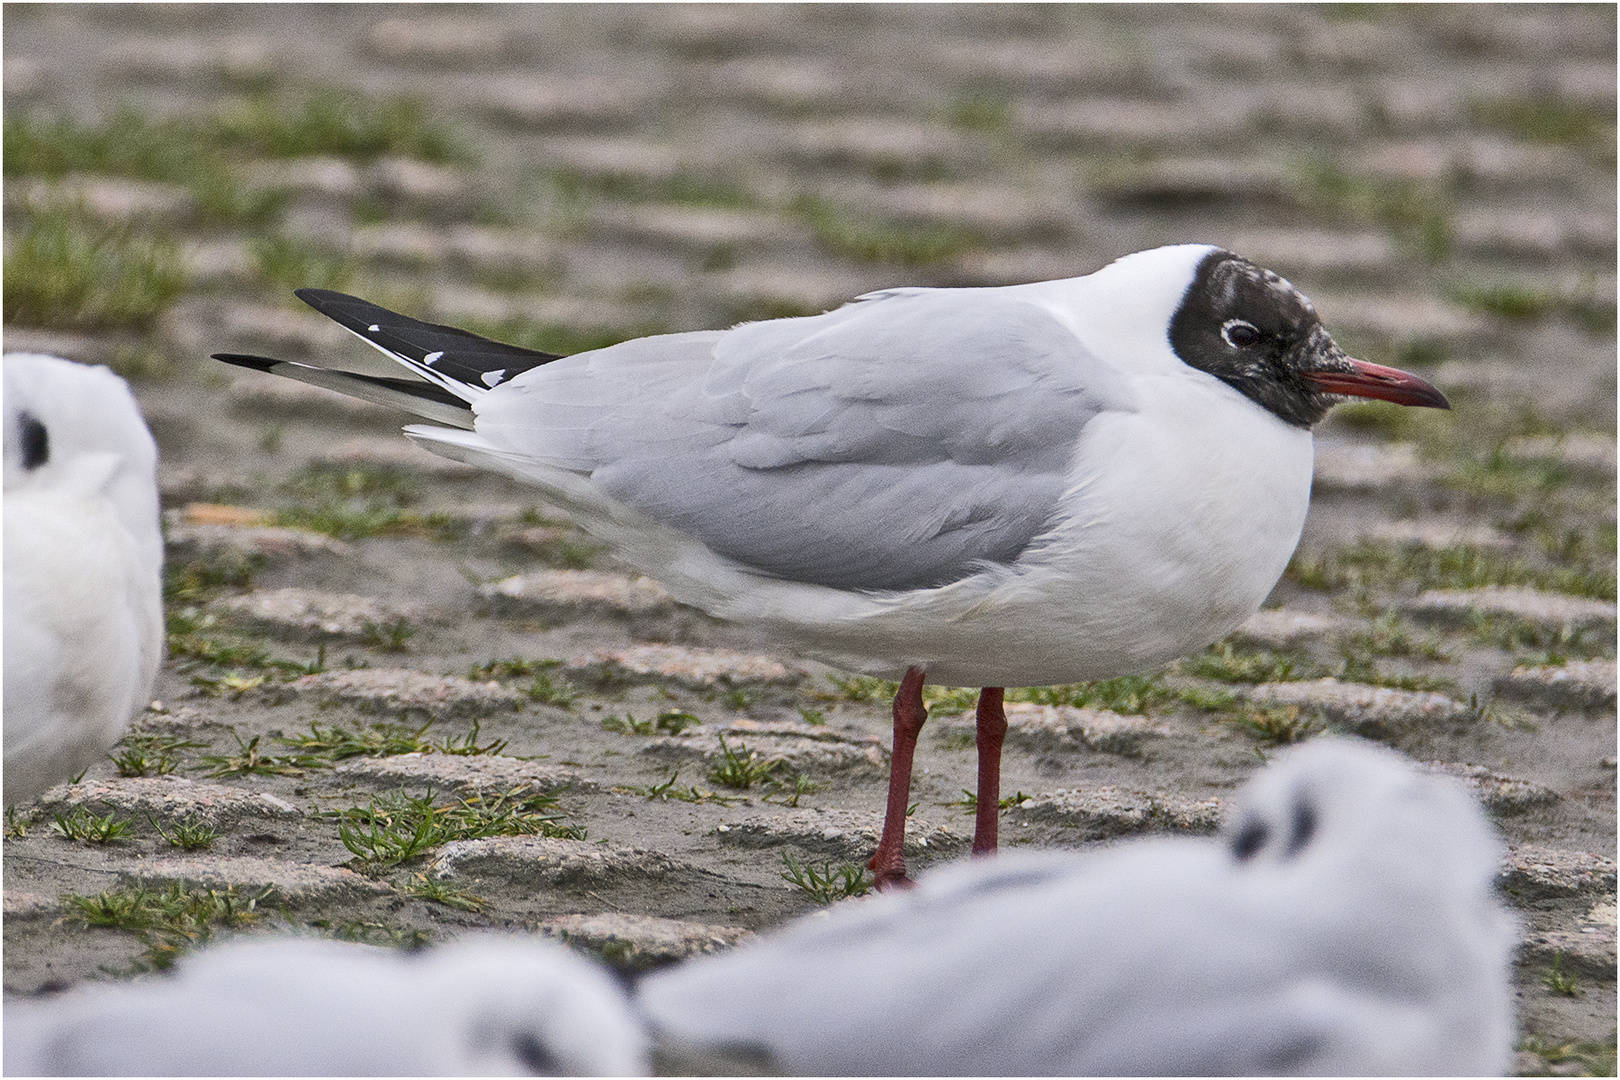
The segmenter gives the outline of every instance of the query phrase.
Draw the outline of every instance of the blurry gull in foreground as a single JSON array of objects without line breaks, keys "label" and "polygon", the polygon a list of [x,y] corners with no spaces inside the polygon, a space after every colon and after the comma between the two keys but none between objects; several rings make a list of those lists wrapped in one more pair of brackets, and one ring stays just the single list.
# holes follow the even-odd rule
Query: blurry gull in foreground
[{"label": "blurry gull in foreground", "polygon": [[9,805],[24,803],[101,759],[123,732],[133,714],[148,703],[164,645],[161,570],[163,553],[155,472],[156,447],[126,382],[107,369],[36,354],[6,354],[3,359],[4,417],[4,801]]},{"label": "blurry gull in foreground", "polygon": [[413,955],[351,943],[304,939],[240,940],[182,959],[173,975],[120,984],[88,984],[53,999],[6,1001],[3,1070],[11,1075],[642,1075],[648,1067],[645,1037],[614,977],[563,945],[485,934]]},{"label": "blurry gull in foreground", "polygon": [[1446,408],[1444,396],[1418,377],[1345,356],[1306,299],[1282,278],[1217,247],[1184,245],[1131,254],[1086,277],[996,288],[881,290],[827,314],[644,338],[565,358],[502,344],[450,327],[419,322],[342,293],[304,288],[299,297],[405,366],[423,381],[375,377],[253,356],[217,354],[218,359],[394,405],[449,427],[410,425],[405,434],[430,450],[530,482],[682,601],[844,669],[899,680],[886,824],[871,866],[881,887],[906,881],[902,845],[915,742],[925,720],[923,681],[979,688],[976,853],[996,849],[1004,687],[1060,684],[1140,672],[1208,645],[1255,613],[1288,563],[1306,518],[1312,471],[1312,427],[1343,395]]},{"label": "blurry gull in foreground", "polygon": [[1513,1026],[1509,960],[1517,937],[1493,890],[1501,843],[1480,809],[1456,781],[1419,772],[1393,751],[1362,742],[1322,738],[1298,748],[1250,780],[1220,838],[1164,838],[1125,843],[1098,852],[1032,852],[956,863],[923,876],[917,889],[839,905],[721,955],[693,960],[642,981],[637,999],[657,1039],[770,1060],[790,1075],[1501,1074],[1510,1064]]}]

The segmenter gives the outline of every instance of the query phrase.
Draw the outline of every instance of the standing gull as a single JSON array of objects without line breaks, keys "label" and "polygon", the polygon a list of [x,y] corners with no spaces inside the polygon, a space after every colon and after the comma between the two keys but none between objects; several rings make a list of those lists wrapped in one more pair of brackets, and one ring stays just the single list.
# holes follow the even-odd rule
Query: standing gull
[{"label": "standing gull", "polygon": [[979,778],[974,852],[996,849],[1004,688],[1100,679],[1144,670],[1208,645],[1258,609],[1295,549],[1309,504],[1313,426],[1343,394],[1446,408],[1444,396],[1416,376],[1346,357],[1288,281],[1218,247],[1182,245],[1135,253],[1081,278],[994,288],[884,290],[822,315],[742,324],[730,330],[652,336],[565,358],[500,345],[453,328],[421,323],[343,294],[306,288],[297,295],[426,380],[381,379],[258,357],[220,354],[216,358],[399,406],[453,427],[406,426],[406,435],[431,450],[533,483],[681,600],[845,669],[899,680],[886,823],[871,866],[880,887],[906,881],[902,842],[924,681],[982,688],[977,711]]},{"label": "standing gull", "polygon": [[35,354],[8,354],[3,357],[4,401],[4,800],[9,806],[26,802],[97,761],[120,736],[134,713],[149,701],[162,650],[161,568],[163,555],[155,474],[156,448],[126,382],[107,369]]},{"label": "standing gull", "polygon": [[1030,852],[956,863],[928,873],[915,890],[847,902],[723,954],[697,959],[642,980],[637,999],[658,1037],[686,1050],[745,1051],[794,1075],[1500,1075],[1512,1061],[1511,957],[1518,936],[1494,889],[1502,843],[1466,790],[1450,778],[1422,774],[1397,754],[1374,744],[1325,738],[1302,746],[1258,774],[1240,795],[1221,838],[1155,838],[1091,852]]}]

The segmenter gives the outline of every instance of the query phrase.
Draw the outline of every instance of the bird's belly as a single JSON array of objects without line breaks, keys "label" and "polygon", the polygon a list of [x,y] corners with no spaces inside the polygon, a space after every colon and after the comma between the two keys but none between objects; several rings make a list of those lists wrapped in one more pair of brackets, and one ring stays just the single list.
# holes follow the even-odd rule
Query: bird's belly
[{"label": "bird's belly", "polygon": [[[1133,415],[1100,418],[1088,467],[1077,475],[1063,506],[1064,523],[1025,558],[1020,581],[1003,584],[964,625],[982,626],[1004,657],[1008,683],[1031,685],[1111,677],[1152,667],[1196,650],[1231,631],[1260,606],[1280,576],[1298,542],[1308,507],[1312,458],[1310,432],[1288,426],[1243,402],[1238,409],[1214,411],[1208,422],[1153,427]],[[936,681],[976,682],[989,671],[962,669],[981,667],[942,657],[929,671]]]},{"label": "bird's belly", "polygon": [[1045,685],[1110,677],[1143,671],[1201,648],[1229,632],[1258,609],[1283,571],[1298,541],[1308,506],[1312,459],[1311,434],[1280,422],[1243,401],[1236,408],[1212,409],[1203,401],[1176,425],[1151,424],[1137,413],[1099,418],[1088,430],[1057,526],[1025,552],[1014,567],[900,599],[879,610],[797,636],[800,647],[835,664],[893,677],[911,664],[926,664],[930,683],[953,685]]}]

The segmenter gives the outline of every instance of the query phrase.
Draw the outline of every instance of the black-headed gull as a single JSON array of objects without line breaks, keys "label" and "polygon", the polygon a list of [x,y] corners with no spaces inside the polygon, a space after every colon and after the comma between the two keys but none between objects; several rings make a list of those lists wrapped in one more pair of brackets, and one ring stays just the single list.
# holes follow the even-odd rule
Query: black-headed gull
[{"label": "black-headed gull", "polygon": [[156,447],[126,382],[107,369],[36,354],[6,354],[3,359],[4,405],[4,797],[6,804],[22,804],[99,760],[123,732],[133,713],[148,703],[163,648],[162,547],[155,471]]},{"label": "black-headed gull", "polygon": [[871,864],[880,887],[905,880],[902,841],[923,681],[978,687],[979,806],[974,851],[995,850],[1004,687],[1090,680],[1142,671],[1208,645],[1258,609],[1296,547],[1310,498],[1313,426],[1343,394],[1446,408],[1444,396],[1418,377],[1346,357],[1290,283],[1220,248],[1185,244],[1129,255],[1084,278],[993,288],[883,290],[823,315],[639,339],[564,359],[490,342],[454,328],[421,323],[340,293],[302,289],[298,296],[427,380],[417,384],[233,354],[217,358],[391,403],[455,427],[408,426],[405,433],[428,449],[533,483],[682,600],[847,670],[899,679],[886,828]]},{"label": "black-headed gull", "polygon": [[649,1065],[645,1034],[616,980],[603,969],[555,943],[492,934],[475,936],[415,955],[343,942],[293,938],[235,941],[183,959],[173,975],[119,984],[91,983],[52,999],[6,1002],[4,1064],[7,1075],[257,1075],[261,1076],[452,1075],[646,1075]]},{"label": "black-headed gull", "polygon": [[1510,968],[1517,935],[1493,888],[1502,845],[1478,806],[1456,781],[1419,772],[1394,752],[1368,743],[1324,738],[1304,745],[1252,778],[1220,838],[1164,838],[1124,843],[1098,852],[1034,852],[958,862],[924,875],[917,889],[842,904],[721,955],[697,959],[642,980],[636,996],[656,1036],[680,1045],[764,1052],[787,1073],[802,1075],[1464,1075],[1499,1074],[1511,1064],[1513,1025]]}]

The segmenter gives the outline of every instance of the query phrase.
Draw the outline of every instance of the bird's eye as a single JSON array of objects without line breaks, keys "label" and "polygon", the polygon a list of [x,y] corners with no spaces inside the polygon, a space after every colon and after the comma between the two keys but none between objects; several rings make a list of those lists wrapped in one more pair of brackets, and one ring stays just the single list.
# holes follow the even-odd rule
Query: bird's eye
[{"label": "bird's eye", "polygon": [[46,464],[50,457],[48,431],[42,422],[25,410],[20,414],[21,430],[22,466],[26,471],[32,471]]},{"label": "bird's eye", "polygon": [[1242,828],[1232,842],[1233,855],[1240,861],[1245,861],[1253,857],[1266,843],[1269,837],[1269,830],[1263,821],[1250,819]]},{"label": "bird's eye", "polygon": [[1247,348],[1256,344],[1261,340],[1262,334],[1253,324],[1241,319],[1231,319],[1224,323],[1221,330],[1221,334],[1226,343],[1232,347],[1240,349]]}]

